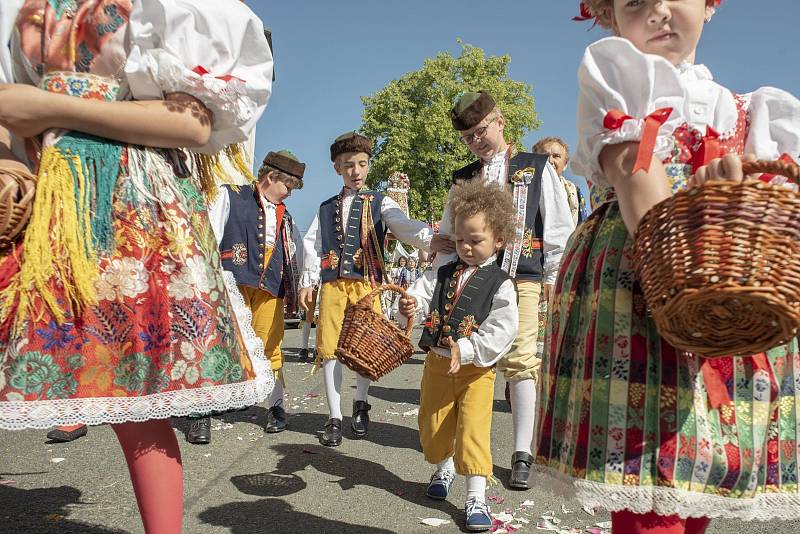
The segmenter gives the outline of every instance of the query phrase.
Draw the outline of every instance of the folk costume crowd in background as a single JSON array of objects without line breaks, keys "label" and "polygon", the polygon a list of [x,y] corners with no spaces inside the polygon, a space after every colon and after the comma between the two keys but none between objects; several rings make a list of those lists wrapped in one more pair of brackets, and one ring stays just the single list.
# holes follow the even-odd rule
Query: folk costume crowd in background
[{"label": "folk costume crowd in background", "polygon": [[[302,359],[322,373],[329,414],[319,443],[333,447],[343,444],[342,365],[335,353],[346,310],[382,284],[393,283],[409,290],[396,304],[400,325],[411,319],[422,325],[419,346],[426,354],[420,385],[419,434],[424,458],[434,469],[425,495],[447,500],[457,473],[466,477],[465,527],[473,531],[490,530],[493,521],[485,493],[493,468],[490,440],[496,373],[505,377],[513,424],[509,487],[522,490],[551,479],[586,506],[610,510],[614,533],[704,533],[711,517],[797,519],[800,515],[798,423],[800,358],[796,340],[755,356],[708,361],[673,348],[656,331],[630,263],[631,238],[644,212],[673,192],[707,179],[742,180],[741,153],[771,159],[800,156],[800,100],[778,89],[764,88],[740,96],[715,83],[708,68],[694,64],[696,47],[720,0],[644,1],[586,0],[580,16],[614,32],[587,48],[579,69],[578,145],[572,168],[591,182],[593,214],[588,215],[581,191],[563,175],[571,156],[564,140],[545,136],[528,153],[506,137],[504,112],[487,90],[458,94],[449,115],[455,132],[477,160],[455,171],[437,234],[427,223],[411,219],[395,200],[366,186],[374,142],[354,130],[341,135],[329,146],[333,171],[342,178],[341,191],[322,203],[304,237],[283,202],[303,185],[306,165],[288,149],[269,152],[254,176],[239,144],[248,140],[272,92],[272,53],[261,22],[245,4],[234,0],[4,0],[0,7],[0,170],[36,182],[32,214],[24,234],[0,255],[0,430],[54,428],[50,436],[66,442],[86,434],[86,425],[111,424],[124,452],[146,533],[178,533],[182,524],[183,471],[170,417],[191,416],[188,441],[209,443],[211,414],[267,402],[266,433],[285,431],[284,311],[305,310]],[[421,271],[407,263],[392,269],[385,265],[387,233],[402,243],[434,256],[432,269]],[[358,374],[348,434],[359,439],[369,433],[369,379]],[[317,324],[316,347],[308,346],[313,322]],[[537,341],[546,324],[544,351]]]}]

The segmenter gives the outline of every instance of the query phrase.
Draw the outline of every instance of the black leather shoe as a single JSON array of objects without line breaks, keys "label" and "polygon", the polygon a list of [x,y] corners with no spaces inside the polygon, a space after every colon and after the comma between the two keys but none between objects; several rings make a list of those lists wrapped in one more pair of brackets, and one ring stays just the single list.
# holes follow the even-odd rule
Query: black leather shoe
[{"label": "black leather shoe", "polygon": [[371,405],[364,401],[353,401],[353,412],[351,424],[351,429],[357,437],[364,437],[367,433],[369,425],[369,417],[368,413],[371,408]]},{"label": "black leather shoe", "polygon": [[191,419],[190,427],[186,435],[186,442],[193,444],[208,444],[211,440],[211,416],[195,419]]},{"label": "black leather shoe", "polygon": [[309,361],[310,351],[307,349],[301,349],[299,352],[299,361],[304,363]]},{"label": "black leather shoe", "polygon": [[46,437],[50,440],[64,443],[71,442],[79,438],[87,435],[88,429],[87,425],[81,425],[81,426],[71,431],[66,431],[59,428],[56,428],[47,433]]},{"label": "black leather shoe", "polygon": [[531,454],[521,451],[517,451],[513,453],[511,461],[511,473],[509,481],[509,486],[514,489],[523,490],[529,489],[528,481],[530,472],[530,468],[534,462],[534,458]]},{"label": "black leather shoe", "polygon": [[339,446],[342,441],[342,423],[341,419],[335,418],[330,418],[325,425],[323,434],[319,438],[320,443],[325,446],[332,447]]},{"label": "black leather shoe", "polygon": [[265,427],[265,432],[270,433],[278,433],[287,429],[287,422],[286,413],[282,406],[274,406],[269,409],[267,416],[267,423]]}]

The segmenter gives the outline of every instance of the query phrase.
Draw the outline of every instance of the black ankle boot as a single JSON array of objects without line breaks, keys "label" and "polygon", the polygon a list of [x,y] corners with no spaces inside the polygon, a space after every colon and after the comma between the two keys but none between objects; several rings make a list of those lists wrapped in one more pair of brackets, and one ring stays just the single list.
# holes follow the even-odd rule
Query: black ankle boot
[{"label": "black ankle boot", "polygon": [[368,413],[371,408],[371,405],[364,401],[353,401],[353,414],[352,416],[351,427],[354,433],[358,437],[364,437],[367,433],[369,425],[369,417]]},{"label": "black ankle boot", "polygon": [[282,406],[274,406],[269,409],[267,416],[267,423],[265,427],[265,433],[278,433],[286,430],[287,426],[286,412]]},{"label": "black ankle boot", "polygon": [[208,444],[211,440],[211,416],[194,419],[191,419],[189,430],[187,431],[186,438],[186,442],[193,444]]},{"label": "black ankle boot", "polygon": [[528,481],[531,467],[534,461],[534,459],[532,455],[523,451],[517,451],[513,453],[511,461],[511,473],[509,481],[509,486],[514,489],[524,490],[529,489]]},{"label": "black ankle boot", "polygon": [[330,418],[325,425],[323,434],[319,438],[321,444],[325,446],[332,447],[339,446],[342,441],[342,423],[341,419],[335,418]]}]

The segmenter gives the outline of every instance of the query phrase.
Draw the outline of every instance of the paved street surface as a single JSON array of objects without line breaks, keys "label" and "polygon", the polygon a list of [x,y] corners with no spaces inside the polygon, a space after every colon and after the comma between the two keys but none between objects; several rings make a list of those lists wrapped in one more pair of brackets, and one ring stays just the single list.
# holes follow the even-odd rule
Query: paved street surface
[{"label": "paved street surface", "polygon": [[[354,440],[349,432],[349,416],[355,385],[354,375],[346,370],[343,396],[346,436],[339,448],[325,448],[318,444],[317,435],[327,418],[321,374],[310,375],[311,365],[297,362],[300,330],[286,331],[289,431],[269,436],[262,433],[266,410],[258,406],[213,419],[212,445],[194,446],[184,443],[185,420],[172,421],[181,443],[185,473],[185,533],[269,533],[447,533],[463,531],[464,479],[458,478],[447,502],[430,501],[423,493],[432,471],[420,454],[416,427],[422,354],[370,388],[372,425],[366,439]],[[0,432],[0,533],[138,533],[143,532],[123,458],[111,428],[105,426],[91,428],[88,436],[70,444],[47,444],[44,431]],[[522,493],[505,488],[511,453],[511,416],[502,398],[503,381],[497,380],[492,441],[496,477],[501,483],[488,489],[493,512],[510,511],[505,518],[522,533],[537,532],[537,523],[557,524],[565,532],[579,532],[609,520],[608,514],[590,515],[574,502],[557,496],[541,486]],[[745,523],[721,520],[712,523],[709,533],[755,533],[800,532],[800,522]],[[438,527],[421,524],[421,519],[438,519],[450,522]]]}]

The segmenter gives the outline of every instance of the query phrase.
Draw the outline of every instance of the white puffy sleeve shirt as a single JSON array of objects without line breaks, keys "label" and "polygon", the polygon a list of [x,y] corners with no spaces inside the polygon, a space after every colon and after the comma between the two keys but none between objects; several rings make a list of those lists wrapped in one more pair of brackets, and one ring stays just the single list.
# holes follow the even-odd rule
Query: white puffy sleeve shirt
[{"label": "white puffy sleeve shirt", "polygon": [[265,35],[262,21],[243,3],[237,0],[139,0],[134,2],[129,24],[130,43],[124,72],[133,98],[138,100],[161,99],[165,93],[184,92],[200,100],[215,116],[208,145],[194,150],[205,153],[215,153],[228,145],[245,141],[265,108],[271,93],[273,65],[271,52]]},{"label": "white puffy sleeve shirt", "polygon": [[[672,107],[672,113],[659,130],[653,155],[663,161],[668,158],[674,147],[673,133],[680,126],[685,125],[704,133],[708,125],[722,135],[736,130],[738,117],[734,93],[715,82],[709,70],[703,65],[682,64],[676,67],[661,56],[641,53],[629,40],[617,37],[608,37],[588,46],[578,71],[579,93],[577,118],[578,146],[572,162],[573,171],[596,184],[610,186],[600,168],[599,155],[606,145],[641,141],[645,117],[661,108]],[[800,101],[785,91],[764,87],[743,96],[750,119],[745,152],[754,153],[758,158],[775,159],[785,153],[796,159],[800,153]],[[608,112],[615,109],[631,117],[617,130],[606,129],[604,122]]]}]

